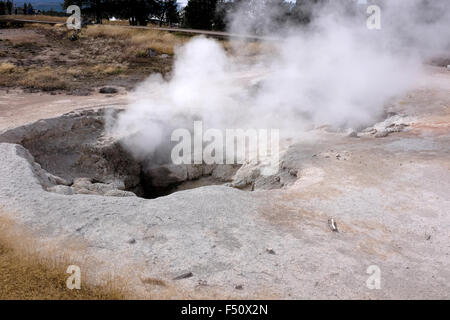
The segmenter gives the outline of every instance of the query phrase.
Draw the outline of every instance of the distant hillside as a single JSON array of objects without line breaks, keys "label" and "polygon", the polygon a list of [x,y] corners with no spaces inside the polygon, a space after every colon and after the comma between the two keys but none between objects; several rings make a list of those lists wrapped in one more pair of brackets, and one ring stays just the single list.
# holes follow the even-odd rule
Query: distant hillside
[{"label": "distant hillside", "polygon": [[61,4],[65,1],[61,0],[30,0],[26,1],[14,1],[17,7],[18,6],[23,6],[23,2],[32,4],[34,8],[41,10],[47,11],[52,9],[56,11],[62,11],[62,9]]}]

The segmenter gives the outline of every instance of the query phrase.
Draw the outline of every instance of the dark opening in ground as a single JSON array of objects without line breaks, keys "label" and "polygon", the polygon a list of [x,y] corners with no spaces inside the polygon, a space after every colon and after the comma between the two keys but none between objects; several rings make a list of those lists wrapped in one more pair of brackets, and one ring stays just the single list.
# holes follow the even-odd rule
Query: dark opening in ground
[{"label": "dark opening in ground", "polygon": [[100,109],[74,112],[52,119],[43,120],[21,127],[7,131],[0,136],[0,142],[5,142],[21,144],[29,151],[39,165],[47,172],[58,177],[56,184],[50,185],[46,182],[42,185],[49,191],[67,195],[78,194],[88,194],[110,196],[136,196],[148,199],[152,199],[169,195],[175,192],[211,185],[223,185],[231,181],[240,166],[224,165],[211,166],[205,165],[192,165],[152,164],[150,160],[139,162],[123,148],[119,141],[105,135],[105,112],[116,114],[122,111],[113,109]]}]

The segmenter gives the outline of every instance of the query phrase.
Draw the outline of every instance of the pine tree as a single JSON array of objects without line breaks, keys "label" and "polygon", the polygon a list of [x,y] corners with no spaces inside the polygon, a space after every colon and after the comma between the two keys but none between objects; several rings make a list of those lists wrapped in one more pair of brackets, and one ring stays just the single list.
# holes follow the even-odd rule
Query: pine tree
[{"label": "pine tree", "polygon": [[12,15],[13,3],[9,0],[6,3],[6,8],[7,14]]},{"label": "pine tree", "polygon": [[322,0],[297,0],[294,6],[291,11],[291,19],[293,23],[298,24],[309,24],[313,18],[314,7],[318,5],[320,3],[325,1]]},{"label": "pine tree", "polygon": [[27,8],[27,14],[33,14],[34,12],[34,11],[33,7],[31,3],[28,3]]},{"label": "pine tree", "polygon": [[171,18],[173,23],[175,20],[175,16],[170,5],[176,4],[176,0],[171,1],[153,0],[65,0],[63,7],[66,8],[71,5],[77,5],[81,8],[84,15],[95,17],[97,23],[101,23],[102,19],[114,16],[115,17],[129,20],[130,25],[147,25],[150,16],[161,16],[161,3],[168,3],[167,7],[169,11],[163,15]]},{"label": "pine tree", "polygon": [[180,20],[179,14],[177,1],[175,0],[166,0],[164,2],[165,18],[165,22],[169,24],[170,25],[178,23]]},{"label": "pine tree", "polygon": [[0,15],[5,15],[6,13],[6,6],[4,2],[2,1],[0,1]]},{"label": "pine tree", "polygon": [[267,12],[269,18],[271,23],[270,28],[276,29],[268,31],[275,31],[283,27],[287,22],[289,15],[290,11],[290,7],[288,3],[284,0],[265,0],[264,7],[265,12]]},{"label": "pine tree", "polygon": [[213,28],[213,24],[215,16],[217,4],[217,0],[190,0],[184,10],[184,22],[186,26],[192,28],[197,29],[210,30]]},{"label": "pine tree", "polygon": [[216,8],[215,17],[214,15],[213,29],[216,30],[225,31],[227,27],[229,16],[230,12],[231,13],[235,3],[233,1],[219,0],[218,0]]}]

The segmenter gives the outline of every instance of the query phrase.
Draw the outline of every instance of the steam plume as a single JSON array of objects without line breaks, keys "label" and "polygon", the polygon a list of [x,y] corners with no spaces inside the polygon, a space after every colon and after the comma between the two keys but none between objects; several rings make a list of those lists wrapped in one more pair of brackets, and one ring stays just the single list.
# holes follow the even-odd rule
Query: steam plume
[{"label": "steam plume", "polygon": [[[171,131],[176,128],[191,128],[194,119],[202,119],[206,127],[221,128],[279,128],[284,134],[295,135],[312,127],[326,124],[336,128],[356,128],[374,123],[383,112],[384,105],[391,99],[411,89],[422,71],[422,62],[437,54],[448,53],[450,48],[450,28],[448,16],[450,5],[449,1],[396,0],[379,2],[382,12],[382,30],[368,30],[366,26],[366,6],[349,0],[344,5],[333,2],[320,1],[318,5],[310,7],[314,20],[306,27],[291,26],[274,21],[278,12],[265,12],[257,6],[253,15],[249,15],[244,11],[252,7],[246,6],[232,14],[231,25],[233,33],[248,33],[255,30],[254,23],[263,34],[274,36],[280,39],[267,44],[276,48],[252,64],[227,53],[217,41],[200,37],[195,38],[177,51],[172,77],[168,80],[159,75],[152,75],[136,89],[134,101],[115,123],[112,133],[123,139],[124,145],[139,158],[150,157],[159,146],[169,144]],[[238,54],[242,48],[242,42],[236,42],[234,48]],[[245,14],[245,23],[239,23]],[[243,81],[253,77],[253,81]]]}]

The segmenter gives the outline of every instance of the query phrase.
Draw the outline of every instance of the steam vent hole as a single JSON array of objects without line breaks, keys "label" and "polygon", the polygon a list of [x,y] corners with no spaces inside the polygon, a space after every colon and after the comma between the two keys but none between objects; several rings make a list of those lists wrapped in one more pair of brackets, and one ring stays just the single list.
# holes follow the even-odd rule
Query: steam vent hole
[{"label": "steam vent hole", "polygon": [[148,159],[142,162],[137,161],[130,153],[125,150],[121,143],[105,134],[105,114],[115,117],[123,110],[115,109],[90,110],[75,111],[56,118],[43,120],[7,131],[0,135],[0,142],[20,144],[34,157],[35,165],[43,187],[48,191],[66,195],[81,194],[87,194],[124,197],[133,196],[151,199],[169,195],[175,192],[211,185],[225,185],[230,182],[241,166],[229,165],[190,165],[154,164]]}]

